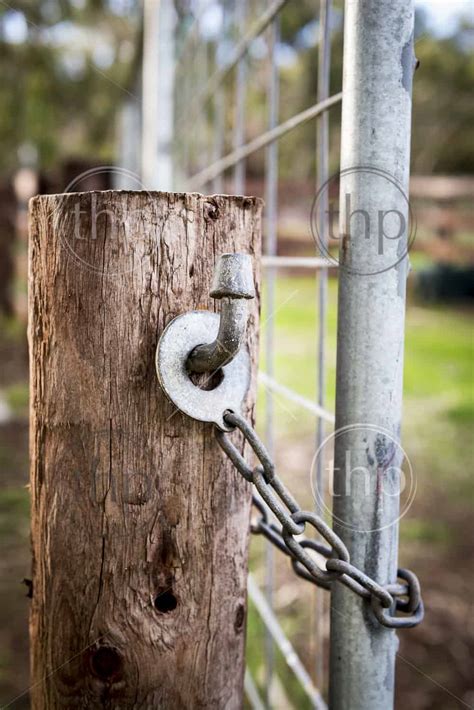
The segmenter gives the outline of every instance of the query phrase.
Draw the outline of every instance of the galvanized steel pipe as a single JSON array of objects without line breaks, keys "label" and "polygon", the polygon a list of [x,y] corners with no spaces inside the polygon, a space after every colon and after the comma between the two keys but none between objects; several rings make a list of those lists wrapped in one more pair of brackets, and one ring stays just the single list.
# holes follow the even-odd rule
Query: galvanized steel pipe
[{"label": "galvanized steel pipe", "polygon": [[[396,445],[388,448],[386,432],[398,440],[401,420],[405,298],[407,272],[408,208],[407,200],[410,154],[411,89],[414,65],[413,38],[413,0],[345,0],[345,20],[340,199],[340,232],[341,238],[339,286],[336,417],[336,431],[348,426],[335,442],[334,502],[334,529],[348,547],[352,563],[383,585],[396,580],[399,495],[383,495],[383,486],[401,461]],[[334,585],[331,614],[330,703],[332,710],[388,710],[393,706],[395,658],[398,646],[395,631],[379,626],[362,600],[341,585]],[[369,482],[357,481],[354,472],[368,471]],[[381,214],[382,228],[391,226],[390,237],[380,236]],[[372,432],[354,425],[374,425]]]}]

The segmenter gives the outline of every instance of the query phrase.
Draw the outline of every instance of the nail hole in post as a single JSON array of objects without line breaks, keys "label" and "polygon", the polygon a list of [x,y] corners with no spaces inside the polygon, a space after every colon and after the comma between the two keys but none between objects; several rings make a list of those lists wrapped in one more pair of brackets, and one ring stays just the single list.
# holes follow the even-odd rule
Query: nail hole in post
[{"label": "nail hole in post", "polygon": [[168,613],[176,609],[177,605],[177,600],[175,596],[171,590],[167,590],[160,593],[155,597],[154,604],[156,610],[162,613]]},{"label": "nail hole in post", "polygon": [[95,676],[104,681],[110,681],[122,674],[123,663],[121,656],[116,649],[108,646],[104,646],[94,650],[90,657],[90,667]]}]

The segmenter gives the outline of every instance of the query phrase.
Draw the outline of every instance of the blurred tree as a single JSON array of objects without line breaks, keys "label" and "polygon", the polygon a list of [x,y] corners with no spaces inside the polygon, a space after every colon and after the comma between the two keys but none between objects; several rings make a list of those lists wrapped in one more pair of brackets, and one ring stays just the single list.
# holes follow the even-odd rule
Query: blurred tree
[{"label": "blurred tree", "polygon": [[474,24],[463,23],[452,37],[444,39],[437,39],[425,32],[419,36],[416,42],[416,54],[420,62],[420,67],[415,76],[413,106],[412,150],[412,172],[417,173],[472,173],[474,169],[474,142],[471,131],[474,102],[472,90],[474,83]]},{"label": "blurred tree", "polygon": [[82,3],[72,0],[19,0],[13,8],[2,8],[0,16],[0,70],[4,79],[0,87],[0,100],[7,109],[0,114],[0,171],[10,171],[18,165],[17,149],[24,143],[33,144],[37,150],[40,165],[47,168],[56,165],[66,157],[82,156],[86,159],[112,159],[114,152],[114,114],[128,92],[130,68],[135,51],[134,44],[139,28],[138,3],[129,1],[86,0]]},{"label": "blurred tree", "polygon": [[[470,129],[474,107],[472,88],[474,84],[474,25],[465,21],[459,25],[453,35],[444,39],[432,36],[426,12],[416,12],[416,54],[421,64],[414,80],[413,103],[412,156],[412,172],[429,174],[433,172],[441,174],[473,173],[474,168],[474,144]],[[314,11],[314,3],[308,0],[286,6],[281,15],[281,47],[294,49],[293,60],[283,64],[281,71],[281,87],[280,120],[284,119],[316,102],[317,90],[318,44],[318,18]],[[280,143],[280,168],[282,176],[311,180],[315,170],[315,125],[311,122],[288,135]],[[342,88],[343,2],[332,2],[331,61],[330,94],[338,92]],[[330,171],[335,172],[338,166],[340,143],[340,109],[333,108],[330,115],[331,137]]]},{"label": "blurred tree", "polygon": [[[0,9],[0,68],[3,80],[0,86],[0,100],[5,109],[0,116],[0,171],[12,170],[18,163],[17,148],[26,143],[35,145],[42,167],[53,167],[67,158],[81,157],[89,161],[108,161],[113,159],[115,150],[115,116],[124,99],[133,92],[131,79],[134,57],[139,56],[141,3],[136,0],[18,0],[14,8],[5,6]],[[474,106],[471,88],[474,81],[474,27],[465,21],[450,38],[438,39],[431,34],[426,13],[418,12],[416,18],[416,53],[421,62],[414,86],[412,158],[413,173],[468,173],[474,169],[474,145],[469,130]],[[281,14],[281,38],[279,49],[281,72],[280,121],[316,102],[318,53],[318,17],[314,9],[314,0],[301,0],[286,5]],[[280,144],[280,168],[282,176],[313,180],[315,166],[315,124],[311,122],[285,137]],[[247,96],[247,140],[267,127],[265,52],[257,41],[249,56],[251,76]],[[342,84],[343,0],[334,0],[332,4],[331,37],[331,93],[339,91]],[[339,118],[340,108],[330,110],[331,140],[330,171],[337,171],[340,145]],[[197,5],[189,0],[175,0],[179,17],[196,14]],[[264,156],[258,153],[248,161],[249,173],[261,174]],[[249,18],[261,13],[261,0],[251,0]],[[229,103],[227,144],[231,133],[232,114]]]}]

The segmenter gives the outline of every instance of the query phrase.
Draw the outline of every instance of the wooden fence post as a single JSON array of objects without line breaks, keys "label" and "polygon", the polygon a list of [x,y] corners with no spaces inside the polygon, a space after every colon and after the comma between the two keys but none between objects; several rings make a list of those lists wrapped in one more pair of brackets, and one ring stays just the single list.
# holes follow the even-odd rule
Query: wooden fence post
[{"label": "wooden fence post", "polygon": [[[164,327],[174,316],[192,309],[219,309],[208,295],[214,264],[222,252],[247,252],[253,257],[257,290],[261,224],[261,200],[251,198],[189,194],[109,191],[35,197],[30,205],[29,328],[31,383],[31,466],[33,589],[31,617],[32,707],[36,710],[63,708],[240,708],[242,703],[246,602],[247,552],[251,491],[216,444],[212,426],[198,423],[177,412],[159,388],[154,362],[155,346]],[[257,358],[258,297],[251,305],[247,339],[254,366]],[[256,384],[248,394],[244,414],[252,417]]]}]

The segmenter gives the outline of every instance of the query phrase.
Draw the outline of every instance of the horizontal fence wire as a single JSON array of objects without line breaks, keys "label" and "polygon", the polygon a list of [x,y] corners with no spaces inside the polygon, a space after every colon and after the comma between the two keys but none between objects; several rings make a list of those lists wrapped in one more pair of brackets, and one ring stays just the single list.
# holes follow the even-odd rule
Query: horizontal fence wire
[{"label": "horizontal fence wire", "polygon": [[335,422],[335,415],[323,408],[313,401],[304,397],[293,390],[283,385],[272,378],[262,371],[259,371],[258,378],[259,383],[270,390],[293,402],[317,417],[332,424]]},{"label": "horizontal fence wire", "polygon": [[266,268],[302,268],[314,270],[314,269],[327,268],[336,268],[336,264],[329,263],[327,259],[320,257],[290,257],[263,255],[261,262],[262,266]]},{"label": "horizontal fence wire", "polygon": [[338,104],[342,99],[342,92],[341,92],[300,112],[272,129],[261,134],[242,147],[230,153],[203,170],[197,173],[189,179],[189,185],[191,189],[198,189],[204,187],[207,183],[233,166],[237,163],[282,137],[296,128],[315,118],[320,114]]},{"label": "horizontal fence wire", "polygon": [[238,42],[233,52],[232,58],[222,67],[215,72],[209,79],[204,89],[191,100],[188,114],[182,120],[183,125],[187,125],[191,124],[198,112],[209,99],[214,96],[216,91],[224,82],[228,76],[237,65],[240,60],[247,52],[252,42],[261,35],[289,0],[274,0],[267,9],[251,26]]},{"label": "horizontal fence wire", "polygon": [[266,627],[271,634],[285,661],[294,674],[311,703],[312,707],[318,710],[327,710],[327,707],[323,699],[321,694],[314,685],[309,675],[289,640],[285,634],[277,618],[259,588],[251,573],[248,577],[248,591],[249,597]]}]

